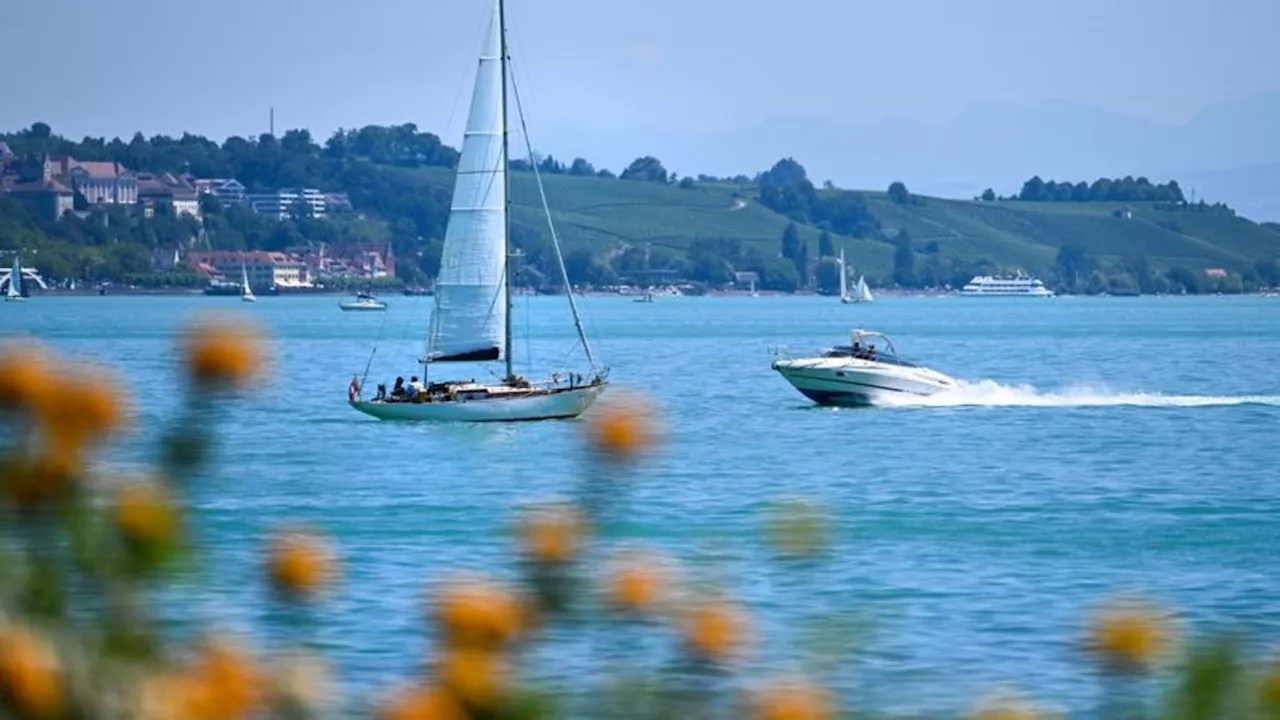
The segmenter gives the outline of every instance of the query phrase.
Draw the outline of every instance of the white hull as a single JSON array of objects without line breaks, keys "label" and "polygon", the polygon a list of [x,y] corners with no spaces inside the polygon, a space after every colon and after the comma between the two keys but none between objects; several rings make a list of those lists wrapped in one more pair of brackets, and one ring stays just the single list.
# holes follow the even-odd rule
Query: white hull
[{"label": "white hull", "polygon": [[23,302],[27,299],[19,295],[20,296],[9,296],[5,298],[7,302]]},{"label": "white hull", "polygon": [[586,411],[605,388],[605,383],[580,388],[559,390],[549,393],[534,393],[515,396],[473,400],[426,402],[422,403],[402,402],[351,401],[351,406],[357,410],[382,420],[432,421],[445,422],[510,422],[573,418]]},{"label": "white hull", "polygon": [[979,291],[967,292],[962,290],[957,295],[961,297],[1020,297],[1043,298],[1049,298],[1054,297],[1054,293],[1049,291],[1033,292],[1011,292],[989,291]]},{"label": "white hull", "polygon": [[339,307],[344,311],[385,311],[387,307],[385,303],[344,302]]},{"label": "white hull", "polygon": [[242,295],[240,300],[244,303],[252,303],[256,302],[256,297],[252,295]]},{"label": "white hull", "polygon": [[897,365],[847,357],[776,360],[771,366],[799,391],[817,404],[854,406],[873,405],[883,398],[905,395],[927,396],[957,388],[956,382],[947,376],[927,368]]}]

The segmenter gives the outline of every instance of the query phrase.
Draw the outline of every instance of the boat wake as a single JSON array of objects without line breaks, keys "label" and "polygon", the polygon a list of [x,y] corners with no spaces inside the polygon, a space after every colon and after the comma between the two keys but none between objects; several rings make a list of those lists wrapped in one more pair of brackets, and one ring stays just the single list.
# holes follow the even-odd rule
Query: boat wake
[{"label": "boat wake", "polygon": [[1280,406],[1280,395],[1211,396],[1207,395],[1174,395],[1138,392],[1120,392],[1102,387],[1085,385],[1072,386],[1053,391],[1043,391],[1029,385],[1006,386],[988,379],[976,382],[958,381],[958,389],[929,396],[896,396],[876,401],[882,407],[1080,407],[1201,407],[1251,405]]}]

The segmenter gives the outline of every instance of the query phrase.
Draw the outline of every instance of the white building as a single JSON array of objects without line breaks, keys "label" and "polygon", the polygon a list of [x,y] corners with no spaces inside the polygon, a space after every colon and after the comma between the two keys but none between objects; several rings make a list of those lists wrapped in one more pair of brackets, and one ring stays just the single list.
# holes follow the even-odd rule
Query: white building
[{"label": "white building", "polygon": [[327,212],[327,196],[317,189],[282,189],[271,193],[255,193],[246,195],[245,200],[255,212],[284,220],[291,216],[295,206],[300,202],[306,204],[312,217],[324,217]]}]

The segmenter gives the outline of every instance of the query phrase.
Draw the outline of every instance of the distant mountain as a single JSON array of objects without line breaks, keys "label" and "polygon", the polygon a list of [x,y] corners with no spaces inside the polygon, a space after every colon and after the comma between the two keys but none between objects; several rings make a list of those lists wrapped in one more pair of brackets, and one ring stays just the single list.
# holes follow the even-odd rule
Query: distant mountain
[{"label": "distant mountain", "polygon": [[1276,196],[1280,196],[1275,167],[1280,161],[1280,91],[1204,109],[1185,124],[1167,127],[1124,115],[1058,101],[1026,105],[991,102],[975,103],[955,118],[933,124],[889,119],[864,123],[783,117],[711,136],[690,136],[650,129],[599,135],[566,128],[543,136],[541,146],[558,155],[582,155],[599,164],[620,168],[639,155],[652,154],[677,171],[751,175],[790,155],[804,164],[814,179],[830,179],[840,186],[881,188],[898,179],[923,192],[967,198],[990,186],[1003,194],[1013,193],[1030,176],[1089,181],[1101,176],[1147,175],[1154,180],[1177,179],[1210,201],[1224,201],[1256,220],[1280,219]]}]

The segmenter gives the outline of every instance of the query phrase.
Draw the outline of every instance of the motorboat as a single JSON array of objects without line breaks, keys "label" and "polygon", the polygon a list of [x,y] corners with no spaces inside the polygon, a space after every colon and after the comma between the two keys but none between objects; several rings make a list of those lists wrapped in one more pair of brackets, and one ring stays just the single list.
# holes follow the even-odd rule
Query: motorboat
[{"label": "motorboat", "polygon": [[385,311],[387,307],[387,303],[378,299],[377,297],[369,293],[362,292],[357,294],[356,299],[351,301],[344,301],[340,303],[340,308],[344,311]]},{"label": "motorboat", "polygon": [[851,345],[829,348],[817,357],[802,358],[776,357],[770,365],[801,393],[820,405],[851,406],[873,405],[884,399],[903,396],[927,396],[956,389],[958,385],[955,380],[937,371],[908,362],[899,356],[891,340],[880,332],[854,329],[851,333]]}]

